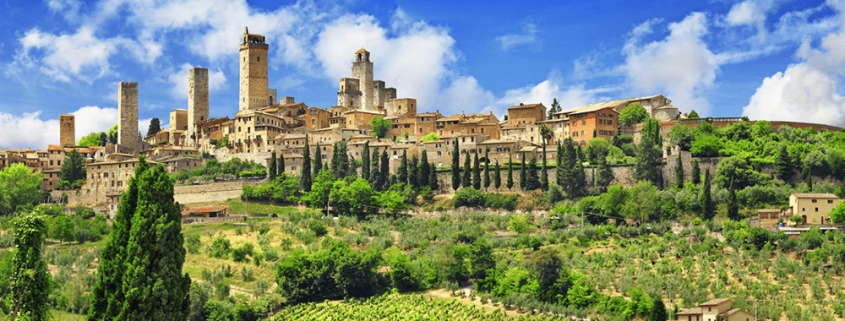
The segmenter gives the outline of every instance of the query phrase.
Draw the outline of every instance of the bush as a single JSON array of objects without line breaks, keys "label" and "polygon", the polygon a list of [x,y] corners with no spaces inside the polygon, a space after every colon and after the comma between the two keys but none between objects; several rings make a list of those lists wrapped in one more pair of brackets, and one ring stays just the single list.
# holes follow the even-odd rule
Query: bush
[{"label": "bush", "polygon": [[518,196],[514,195],[505,195],[497,193],[490,193],[484,195],[484,206],[489,208],[498,209],[505,209],[511,211],[513,211],[516,207],[518,199]]},{"label": "bush", "polygon": [[232,251],[232,257],[235,262],[249,262],[249,259],[246,258],[246,255],[253,256],[253,243],[245,243],[242,247],[236,248]]},{"label": "bush", "polygon": [[315,233],[317,237],[321,237],[327,234],[327,228],[324,222],[323,222],[319,220],[311,220],[308,224],[308,228]]},{"label": "bush", "polygon": [[453,200],[453,205],[455,208],[463,206],[472,207],[478,207],[484,205],[484,196],[482,192],[473,188],[469,187],[463,187],[458,190]]},{"label": "bush", "polygon": [[217,258],[227,259],[228,258],[231,246],[231,242],[227,239],[222,237],[218,237],[206,248],[206,252],[212,257]]}]

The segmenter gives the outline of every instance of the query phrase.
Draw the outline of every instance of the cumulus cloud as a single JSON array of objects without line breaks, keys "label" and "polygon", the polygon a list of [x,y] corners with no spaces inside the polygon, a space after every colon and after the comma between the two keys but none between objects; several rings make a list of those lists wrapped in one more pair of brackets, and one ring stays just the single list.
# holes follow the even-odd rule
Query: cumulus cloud
[{"label": "cumulus cloud", "polygon": [[[20,115],[0,112],[0,133],[3,133],[3,139],[0,143],[0,149],[19,148],[46,149],[49,144],[59,144],[59,118],[45,120],[41,119],[42,111],[26,112]],[[101,132],[106,131],[117,122],[117,108],[102,108],[95,106],[85,106],[71,113],[75,115],[75,141],[92,132]]]},{"label": "cumulus cloud", "polygon": [[[195,66],[186,63],[181,66],[179,70],[169,75],[168,80],[172,85],[170,93],[173,98],[180,99],[188,99],[188,78],[189,70]],[[214,92],[224,88],[226,84],[226,78],[221,69],[213,70],[210,69],[208,73],[209,88],[209,92]]]},{"label": "cumulus cloud", "polygon": [[522,103],[543,103],[547,108],[551,106],[553,99],[557,99],[563,110],[594,103],[606,98],[599,95],[602,92],[606,92],[605,89],[590,90],[579,84],[569,86],[565,86],[563,78],[558,71],[553,70],[547,78],[547,79],[537,84],[531,85],[509,90],[503,96],[497,100],[493,111],[498,115],[503,115],[507,113],[507,107]]},{"label": "cumulus cloud", "polygon": [[496,41],[498,41],[501,45],[503,50],[507,50],[515,46],[533,44],[538,40],[536,36],[537,32],[537,26],[531,23],[526,23],[523,28],[522,33],[507,34],[502,36],[496,37]]},{"label": "cumulus cloud", "polygon": [[[75,134],[77,142],[82,137],[91,133],[92,132],[106,132],[114,125],[118,123],[118,115],[117,108],[113,108],[92,106],[85,106],[72,113],[75,115]],[[50,144],[58,144],[58,137],[54,142],[50,142]]]},{"label": "cumulus cloud", "polygon": [[[819,48],[813,48],[809,41],[805,41],[798,50],[796,54],[802,61],[796,64],[791,65],[785,70],[765,79],[743,110],[743,115],[758,119],[804,121],[841,126],[845,125],[845,98],[839,93],[842,87],[842,78],[845,74],[845,53],[841,49],[845,44],[845,22],[842,22],[836,31],[825,36],[822,40]],[[829,4],[841,15],[845,10],[845,1],[836,1]]]},{"label": "cumulus cloud", "polygon": [[681,21],[668,24],[669,35],[661,40],[643,43],[642,39],[652,32],[653,20],[648,21],[633,30],[623,49],[626,58],[623,68],[626,75],[626,83],[635,93],[664,93],[673,100],[678,108],[684,111],[694,109],[701,113],[708,113],[710,109],[709,103],[702,93],[713,86],[719,68],[716,57],[701,38],[708,33],[707,15],[698,11],[689,15]]}]

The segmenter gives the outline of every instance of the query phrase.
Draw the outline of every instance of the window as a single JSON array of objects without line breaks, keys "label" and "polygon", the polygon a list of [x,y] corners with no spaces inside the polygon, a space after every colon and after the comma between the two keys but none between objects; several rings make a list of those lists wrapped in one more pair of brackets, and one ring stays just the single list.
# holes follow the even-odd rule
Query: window
[{"label": "window", "polygon": [[816,207],[815,210],[815,212],[818,212],[818,207]]},{"label": "window", "polygon": [[257,61],[261,62],[260,61],[260,57],[261,56],[257,57]]},{"label": "window", "polygon": [[582,123],[580,124],[585,125],[586,124],[586,120],[582,120]]},{"label": "window", "polygon": [[812,199],[812,203],[817,203],[817,199]]},{"label": "window", "polygon": [[832,204],[833,202],[833,200],[828,200],[828,204]]}]

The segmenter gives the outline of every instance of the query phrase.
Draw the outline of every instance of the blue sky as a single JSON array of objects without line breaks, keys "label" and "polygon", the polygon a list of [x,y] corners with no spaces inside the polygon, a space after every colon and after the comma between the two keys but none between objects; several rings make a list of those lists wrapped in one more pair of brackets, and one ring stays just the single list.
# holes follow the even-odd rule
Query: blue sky
[{"label": "blue sky", "polygon": [[339,77],[349,77],[354,51],[363,46],[371,52],[375,76],[398,90],[400,98],[417,98],[419,111],[438,110],[445,114],[494,111],[500,117],[511,104],[541,102],[549,106],[554,97],[566,108],[615,99],[664,94],[681,110],[712,116],[748,116],[753,119],[788,120],[845,125],[845,101],[842,80],[845,70],[845,31],[842,17],[845,1],[494,1],[348,1],[106,0],[94,1],[50,0],[42,1],[2,1],[0,9],[0,148],[42,148],[58,142],[58,114],[75,113],[77,139],[91,131],[104,131],[117,122],[117,90],[119,81],[139,81],[141,130],[145,133],[149,118],[158,117],[167,125],[170,110],[187,107],[187,70],[194,66],[209,68],[211,81],[210,112],[212,117],[233,116],[238,107],[238,45],[245,26],[252,32],[265,35],[270,46],[270,87],[311,106],[324,107],[335,105]]}]

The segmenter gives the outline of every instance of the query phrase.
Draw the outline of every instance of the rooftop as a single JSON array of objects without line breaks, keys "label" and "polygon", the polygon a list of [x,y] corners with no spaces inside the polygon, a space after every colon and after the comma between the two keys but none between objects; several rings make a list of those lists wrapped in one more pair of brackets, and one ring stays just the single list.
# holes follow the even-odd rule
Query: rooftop
[{"label": "rooftop", "polygon": [[791,196],[795,194],[796,198],[802,199],[807,198],[815,198],[834,199],[838,199],[839,197],[833,194],[829,193],[793,193],[789,195]]},{"label": "rooftop", "polygon": [[706,302],[704,303],[698,304],[701,306],[712,306],[722,304],[722,303],[731,301],[731,298],[718,298]]},{"label": "rooftop", "polygon": [[541,106],[543,106],[542,103],[532,104],[524,104],[520,103],[519,105],[515,105],[508,108],[508,110],[515,109],[516,109],[535,108]]}]

